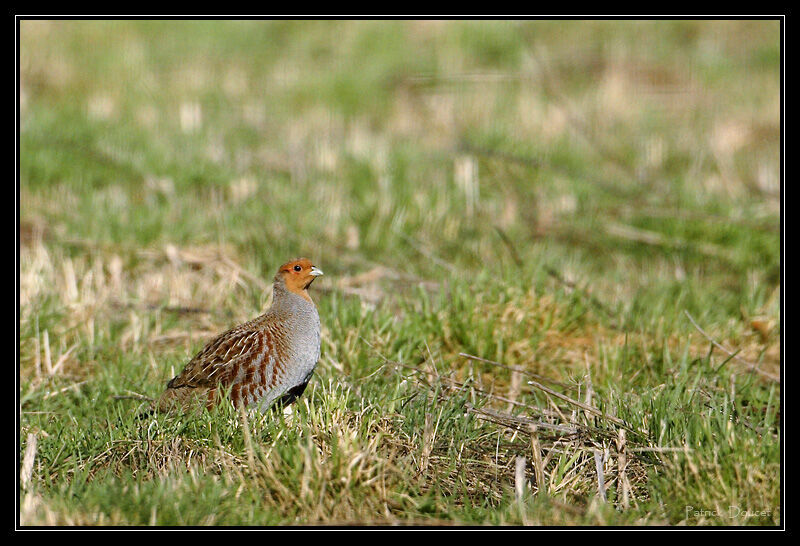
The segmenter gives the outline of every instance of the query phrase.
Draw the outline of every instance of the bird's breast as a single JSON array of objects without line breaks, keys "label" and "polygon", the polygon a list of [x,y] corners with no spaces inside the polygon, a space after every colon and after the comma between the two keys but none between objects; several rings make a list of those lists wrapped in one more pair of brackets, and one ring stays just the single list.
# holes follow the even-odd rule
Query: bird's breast
[{"label": "bird's breast", "polygon": [[310,312],[283,320],[274,333],[274,341],[271,353],[265,356],[262,361],[262,377],[264,388],[259,390],[259,406],[265,408],[290,389],[308,381],[316,366],[320,356],[321,341],[319,316],[313,306]]}]

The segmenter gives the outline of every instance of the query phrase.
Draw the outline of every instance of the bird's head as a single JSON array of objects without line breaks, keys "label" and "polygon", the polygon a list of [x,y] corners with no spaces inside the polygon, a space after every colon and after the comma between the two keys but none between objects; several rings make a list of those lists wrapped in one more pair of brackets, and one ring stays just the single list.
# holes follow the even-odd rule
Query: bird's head
[{"label": "bird's head", "polygon": [[306,299],[310,299],[306,291],[316,277],[323,275],[322,271],[314,266],[311,261],[305,258],[300,258],[288,262],[282,265],[279,269],[274,282],[283,284],[288,290],[302,296]]}]

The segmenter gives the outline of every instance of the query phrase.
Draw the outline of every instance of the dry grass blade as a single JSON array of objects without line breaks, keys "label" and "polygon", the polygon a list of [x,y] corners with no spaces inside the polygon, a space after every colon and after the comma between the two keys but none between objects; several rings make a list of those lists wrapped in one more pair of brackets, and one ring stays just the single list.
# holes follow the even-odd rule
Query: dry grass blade
[{"label": "dry grass blade", "polygon": [[523,500],[524,493],[526,482],[525,478],[526,458],[523,456],[518,456],[515,460],[515,491],[517,502],[521,504]]},{"label": "dry grass blade", "polygon": [[548,382],[566,388],[571,388],[571,386],[548,377],[533,373],[519,367],[515,366],[506,365],[498,362],[462,352],[458,355],[473,360],[485,363],[505,369],[516,373]]},{"label": "dry grass blade", "polygon": [[594,449],[593,454],[595,463],[597,478],[598,495],[603,502],[606,502],[605,483],[603,464],[603,458],[600,450]]},{"label": "dry grass blade", "polygon": [[37,435],[34,433],[29,433],[27,437],[27,443],[23,459],[22,468],[20,473],[21,489],[26,490],[30,482],[32,475],[37,448]]},{"label": "dry grass blade", "polygon": [[545,479],[544,466],[542,458],[540,442],[538,436],[538,427],[535,425],[531,425],[531,446],[537,490],[539,492],[546,491],[547,487]]},{"label": "dry grass blade", "polygon": [[622,491],[622,505],[625,510],[629,507],[629,485],[626,472],[627,468],[627,456],[626,435],[624,429],[620,429],[619,432],[617,441],[618,465],[618,483]]},{"label": "dry grass blade", "polygon": [[59,358],[53,366],[51,374],[54,374],[58,372],[69,356],[72,352],[79,344],[75,343],[64,352]]},{"label": "dry grass blade", "polygon": [[713,345],[727,354],[735,360],[745,365],[749,370],[773,381],[780,382],[780,377],[776,375],[760,369],[758,365],[750,362],[738,356],[736,352],[733,352],[726,348],[715,340],[706,332],[698,324],[688,311],[684,309],[684,312],[695,328]]},{"label": "dry grass blade", "polygon": [[154,398],[130,391],[125,391],[130,394],[124,395],[115,395],[111,398],[114,400],[136,400],[141,401],[152,402],[156,400]]},{"label": "dry grass blade", "polygon": [[525,431],[531,430],[530,427],[535,427],[549,430],[568,437],[574,437],[580,434],[585,427],[576,423],[572,423],[569,425],[557,424],[535,419],[520,415],[513,415],[486,408],[477,408],[468,403],[464,405],[470,413],[473,413],[484,419],[516,430]]},{"label": "dry grass blade", "polygon": [[691,242],[678,239],[669,238],[659,233],[640,229],[626,225],[614,223],[610,223],[606,225],[606,231],[611,235],[644,244],[669,248],[684,248],[689,247],[703,254],[728,261],[733,261],[730,252],[723,248],[712,244]]},{"label": "dry grass blade", "polygon": [[582,403],[545,386],[535,381],[530,381],[527,383],[553,396],[580,408],[588,412],[610,421],[613,423],[623,427],[627,427],[626,423],[620,419],[606,414],[600,410],[592,406]]},{"label": "dry grass blade", "polygon": [[58,390],[45,393],[42,399],[45,400],[55,396],[57,396],[67,391],[72,390],[78,393],[78,388],[82,385],[86,384],[89,380],[85,380],[67,386],[62,388]]}]

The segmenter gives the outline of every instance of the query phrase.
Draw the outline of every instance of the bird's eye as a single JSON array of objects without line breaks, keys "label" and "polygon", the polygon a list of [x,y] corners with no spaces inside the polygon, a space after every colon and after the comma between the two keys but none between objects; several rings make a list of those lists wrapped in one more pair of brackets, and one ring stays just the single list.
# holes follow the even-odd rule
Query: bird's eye
[{"label": "bird's eye", "polygon": [[295,265],[293,269],[298,272],[302,270],[301,266],[297,265]]}]

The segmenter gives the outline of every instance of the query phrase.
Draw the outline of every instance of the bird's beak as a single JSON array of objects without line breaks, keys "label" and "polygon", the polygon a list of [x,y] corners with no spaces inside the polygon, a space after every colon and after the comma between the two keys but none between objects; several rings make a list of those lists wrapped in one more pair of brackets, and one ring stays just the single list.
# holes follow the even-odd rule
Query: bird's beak
[{"label": "bird's beak", "polygon": [[323,271],[314,266],[312,266],[311,270],[310,275],[315,277],[317,276],[321,276],[324,274]]}]

